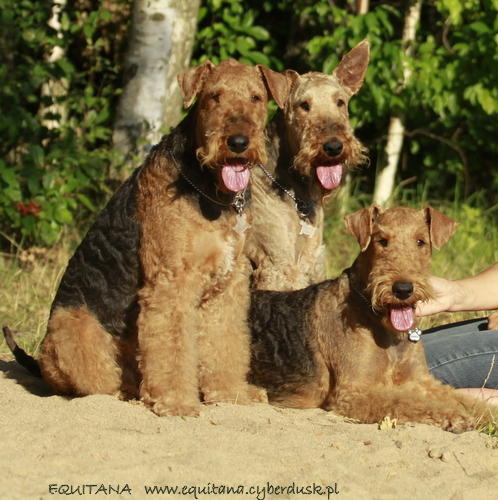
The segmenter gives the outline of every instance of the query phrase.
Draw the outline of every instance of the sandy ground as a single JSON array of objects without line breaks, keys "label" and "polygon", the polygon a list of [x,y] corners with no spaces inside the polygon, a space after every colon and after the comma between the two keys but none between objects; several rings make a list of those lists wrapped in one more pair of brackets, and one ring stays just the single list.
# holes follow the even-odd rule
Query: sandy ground
[{"label": "sandy ground", "polygon": [[[159,418],[139,404],[122,402],[108,395],[69,399],[51,395],[41,380],[34,379],[5,354],[0,362],[0,420],[2,443],[0,450],[0,499],[7,500],[63,498],[150,498],[291,499],[322,498],[363,499],[417,499],[428,498],[462,500],[498,498],[498,439],[473,432],[456,435],[422,424],[400,426],[393,429],[380,430],[378,426],[355,424],[321,410],[284,410],[262,404],[249,407],[224,404],[206,407],[199,418]],[[163,492],[147,493],[154,486],[163,488]],[[178,489],[176,493],[165,493],[165,486]]]}]

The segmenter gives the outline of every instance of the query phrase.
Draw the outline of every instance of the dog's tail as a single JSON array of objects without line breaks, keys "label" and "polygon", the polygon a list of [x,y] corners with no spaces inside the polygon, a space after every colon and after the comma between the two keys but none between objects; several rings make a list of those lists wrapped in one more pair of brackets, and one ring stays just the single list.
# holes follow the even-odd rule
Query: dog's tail
[{"label": "dog's tail", "polygon": [[3,331],[6,343],[9,348],[15,357],[16,361],[21,365],[27,369],[31,374],[37,377],[42,377],[40,367],[38,361],[26,353],[24,350],[19,347],[13,338],[11,330],[7,326],[3,326]]}]

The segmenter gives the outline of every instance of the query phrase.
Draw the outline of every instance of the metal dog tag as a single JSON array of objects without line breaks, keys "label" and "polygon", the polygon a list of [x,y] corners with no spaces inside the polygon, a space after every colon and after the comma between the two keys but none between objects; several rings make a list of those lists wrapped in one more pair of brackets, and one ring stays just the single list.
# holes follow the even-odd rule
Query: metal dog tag
[{"label": "metal dog tag", "polygon": [[316,227],[304,220],[300,220],[301,229],[298,235],[305,235],[309,237],[310,238],[312,238],[316,230]]},{"label": "metal dog tag", "polygon": [[247,229],[253,227],[247,222],[246,218],[246,214],[237,214],[236,217],[236,221],[237,221],[233,229],[236,232],[240,235],[242,235]]},{"label": "metal dog tag", "polygon": [[421,331],[417,326],[416,328],[408,330],[408,336],[409,340],[413,342],[418,342],[420,339]]}]

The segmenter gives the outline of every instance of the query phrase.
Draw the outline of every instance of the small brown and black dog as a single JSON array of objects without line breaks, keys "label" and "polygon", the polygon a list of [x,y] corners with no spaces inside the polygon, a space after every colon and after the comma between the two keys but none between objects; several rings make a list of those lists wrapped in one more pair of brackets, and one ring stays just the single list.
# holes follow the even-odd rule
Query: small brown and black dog
[{"label": "small brown and black dog", "polygon": [[487,418],[489,409],[481,402],[437,381],[428,371],[424,352],[413,312],[417,301],[425,301],[433,297],[430,285],[431,244],[438,249],[453,235],[457,222],[431,207],[419,210],[401,206],[384,211],[373,205],[344,218],[348,229],[361,246],[361,252],[351,267],[336,279],[327,281],[293,292],[253,291],[252,296],[251,318],[252,328],[252,360],[249,378],[251,383],[266,388],[270,403],[283,407],[304,408],[320,407],[366,423],[380,423],[386,416],[403,423],[410,421],[434,425],[450,431],[468,430],[476,425],[470,410]]},{"label": "small brown and black dog", "polygon": [[[35,371],[38,363],[44,379],[56,393],[72,395],[111,394],[124,398],[139,396],[157,415],[197,415],[201,397],[204,402],[228,401],[246,404],[266,400],[266,392],[247,383],[250,355],[250,336],[247,324],[250,266],[244,251],[251,220],[249,184],[251,167],[266,161],[265,132],[268,99],[273,97],[281,107],[289,93],[285,77],[262,66],[250,67],[233,60],[225,60],[216,67],[209,61],[178,76],[186,107],[197,101],[183,121],[154,147],[144,162],[113,196],[85,237],[69,262],[52,305],[47,331],[37,360],[30,365]],[[29,363],[29,357],[23,356],[6,328],[7,341],[21,363]]]}]

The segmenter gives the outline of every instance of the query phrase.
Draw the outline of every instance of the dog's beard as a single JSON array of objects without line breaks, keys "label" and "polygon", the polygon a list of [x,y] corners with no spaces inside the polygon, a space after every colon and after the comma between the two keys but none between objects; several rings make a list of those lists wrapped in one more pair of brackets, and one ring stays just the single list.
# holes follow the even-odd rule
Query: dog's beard
[{"label": "dog's beard", "polygon": [[[367,292],[370,296],[373,310],[382,317],[382,323],[389,329],[397,332],[402,331],[407,331],[417,325],[417,319],[414,313],[415,306],[418,301],[426,301],[434,298],[434,292],[425,274],[417,272],[411,272],[408,280],[406,275],[393,277],[384,269],[383,274],[376,276],[374,271],[370,274]],[[413,293],[407,300],[399,300],[394,294],[392,288],[397,281],[407,281],[413,284]]]},{"label": "dog's beard", "polygon": [[[315,173],[317,179],[322,191],[321,200],[333,193],[340,185],[343,173],[349,169],[353,169],[358,165],[369,162],[366,154],[368,151],[354,136],[345,138],[337,137],[342,140],[344,147],[342,153],[335,158],[327,156],[323,150],[322,144],[312,144],[301,148],[294,157],[292,166],[304,176],[313,177]],[[308,144],[308,141],[302,141]]]},{"label": "dog's beard", "polygon": [[206,167],[216,170],[218,180],[217,184],[219,189],[225,191],[241,191],[248,185],[250,176],[249,169],[259,163],[265,164],[267,160],[265,144],[265,139],[261,139],[257,136],[251,139],[248,149],[242,153],[235,153],[230,150],[227,145],[227,137],[211,134],[206,144],[197,148],[196,152],[196,156],[202,168]]}]

